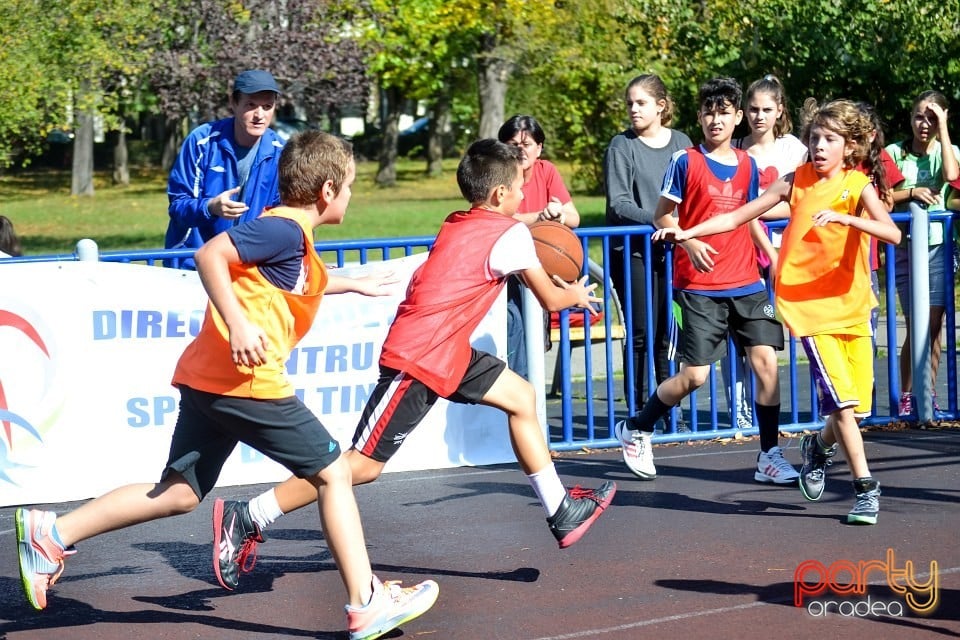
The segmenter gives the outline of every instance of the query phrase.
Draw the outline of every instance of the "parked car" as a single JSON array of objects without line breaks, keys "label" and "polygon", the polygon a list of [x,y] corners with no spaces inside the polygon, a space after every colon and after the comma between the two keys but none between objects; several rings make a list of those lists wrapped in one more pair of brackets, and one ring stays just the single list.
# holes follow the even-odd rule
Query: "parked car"
[{"label": "parked car", "polygon": [[294,134],[300,131],[311,129],[316,129],[317,127],[304,120],[294,119],[275,119],[272,126],[280,139],[285,142]]},{"label": "parked car", "polygon": [[[425,157],[429,139],[430,117],[426,116],[417,119],[407,127],[399,131],[398,135],[397,148],[398,155],[402,157]],[[364,133],[353,138],[354,149],[365,158],[375,158],[379,155],[382,143],[382,131],[377,127],[368,124]],[[442,136],[444,156],[449,156],[455,153],[452,133],[447,132]]]}]

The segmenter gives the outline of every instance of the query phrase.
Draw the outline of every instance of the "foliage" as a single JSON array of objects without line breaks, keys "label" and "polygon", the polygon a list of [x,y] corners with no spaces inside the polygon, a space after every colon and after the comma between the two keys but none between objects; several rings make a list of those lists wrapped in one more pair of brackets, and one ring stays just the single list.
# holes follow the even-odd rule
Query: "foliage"
[{"label": "foliage", "polygon": [[54,2],[50,0],[15,0],[0,25],[0,84],[4,88],[4,103],[0,108],[0,151],[5,165],[14,162],[16,153],[25,154],[24,159],[37,152],[48,134],[55,128],[69,129],[73,113],[80,112],[98,114],[107,130],[119,127],[119,105],[125,98],[130,79],[137,77],[149,53],[142,36],[153,19],[153,2],[128,3],[117,0],[74,0]]},{"label": "foliage", "polygon": [[157,0],[162,2],[164,13],[175,17],[167,29],[155,31],[153,39],[156,50],[151,67],[150,81],[159,98],[160,111],[171,120],[192,116],[195,120],[206,121],[227,115],[225,108],[233,76],[244,69],[263,68],[271,71],[289,100],[312,122],[342,107],[365,104],[368,86],[360,50],[346,23],[346,16],[333,10],[333,4],[324,0],[288,0],[281,4],[268,0],[227,1],[221,0]]},{"label": "foliage", "polygon": [[[37,153],[50,130],[69,127],[76,109],[97,111],[108,129],[121,127],[120,117],[157,110],[173,121],[188,117],[201,121],[223,115],[230,80],[242,68],[263,67],[272,71],[302,115],[313,122],[350,106],[366,106],[372,81],[409,99],[452,114],[460,127],[489,135],[491,111],[499,107],[491,91],[507,91],[502,116],[520,112],[535,115],[548,131],[548,151],[557,158],[573,160],[581,170],[577,185],[599,191],[603,152],[610,138],[627,125],[621,97],[627,81],[637,73],[656,72],[664,79],[677,104],[676,126],[699,139],[695,118],[697,86],[711,76],[730,75],[745,85],[769,72],[780,76],[795,109],[806,98],[848,97],[872,102],[889,125],[888,139],[905,134],[910,102],[922,89],[941,89],[955,106],[960,99],[960,4],[905,0],[743,0],[557,0],[549,3],[508,0],[151,0],[130,4],[112,0],[13,0],[0,25],[0,156],[2,164]],[[496,87],[477,81],[492,64],[503,73]],[[80,93],[80,80],[91,81],[92,92]],[[958,123],[956,107],[950,115],[954,132]]]},{"label": "foliage", "polygon": [[[843,0],[833,3],[809,0],[743,0],[733,3],[710,0],[639,0],[564,0],[554,11],[561,18],[560,36],[551,38],[550,55],[528,56],[508,100],[513,111],[535,114],[549,132],[548,145],[553,154],[579,163],[582,186],[598,191],[601,184],[601,160],[607,141],[626,125],[621,93],[630,77],[650,71],[662,76],[675,101],[678,116],[673,124],[696,140],[702,137],[695,121],[698,84],[713,76],[732,76],[745,86],[767,73],[779,75],[795,109],[809,95],[821,100],[842,97],[871,102],[889,125],[888,139],[908,131],[907,115],[912,98],[926,88],[940,89],[955,105],[960,99],[960,8],[957,3],[928,4],[919,0]],[[952,110],[952,121],[956,123],[957,108]]]}]

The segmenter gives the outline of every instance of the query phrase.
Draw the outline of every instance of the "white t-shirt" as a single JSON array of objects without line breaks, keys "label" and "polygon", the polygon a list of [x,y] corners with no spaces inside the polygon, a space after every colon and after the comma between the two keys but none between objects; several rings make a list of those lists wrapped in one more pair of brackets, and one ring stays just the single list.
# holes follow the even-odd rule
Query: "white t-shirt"
[{"label": "white t-shirt", "polygon": [[[808,154],[807,147],[796,137],[790,133],[775,139],[773,150],[760,156],[755,156],[753,146],[745,150],[755,161],[760,175],[759,188],[759,196],[777,180],[795,171],[797,167],[806,162]],[[776,248],[780,248],[782,241],[782,230],[777,229],[771,232],[771,243]],[[748,138],[740,138],[735,140],[733,146],[741,149]]]},{"label": "white t-shirt", "polygon": [[491,251],[488,261],[488,267],[495,278],[505,277],[513,273],[540,266],[540,261],[536,254],[533,240],[528,227],[521,222],[517,222],[505,232],[495,244]]},{"label": "white t-shirt", "polygon": [[[760,173],[760,195],[778,179],[795,171],[797,167],[806,161],[808,151],[806,146],[797,138],[791,134],[787,134],[776,139],[772,151],[761,156],[754,155],[752,147],[745,150],[754,158]],[[748,138],[740,138],[734,141],[735,148],[742,148]]]}]

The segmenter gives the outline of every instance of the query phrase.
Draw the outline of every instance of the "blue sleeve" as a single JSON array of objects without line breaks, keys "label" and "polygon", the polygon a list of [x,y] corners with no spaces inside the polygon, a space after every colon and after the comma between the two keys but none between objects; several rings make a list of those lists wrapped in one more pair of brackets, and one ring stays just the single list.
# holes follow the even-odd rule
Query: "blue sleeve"
[{"label": "blue sleeve", "polygon": [[298,281],[306,248],[304,242],[304,234],[297,223],[286,218],[268,216],[258,218],[231,228],[227,232],[243,263],[257,265],[263,276],[273,285],[287,291],[292,290]]},{"label": "blue sleeve", "polygon": [[678,203],[683,201],[684,191],[688,166],[688,158],[686,150],[680,150],[673,155],[665,173],[661,190],[661,196]]},{"label": "blue sleeve", "polygon": [[167,191],[169,204],[168,213],[172,222],[184,229],[199,226],[212,218],[207,210],[207,198],[203,196],[203,186],[206,168],[204,158],[198,147],[198,130],[194,130],[184,142],[169,175]]}]

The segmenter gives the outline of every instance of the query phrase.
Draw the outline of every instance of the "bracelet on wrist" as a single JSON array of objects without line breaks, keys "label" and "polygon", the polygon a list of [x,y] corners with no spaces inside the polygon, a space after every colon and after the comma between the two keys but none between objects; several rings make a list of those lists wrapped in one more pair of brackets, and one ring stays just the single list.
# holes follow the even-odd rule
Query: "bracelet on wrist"
[{"label": "bracelet on wrist", "polygon": [[913,199],[914,189],[915,188],[910,188],[909,193],[909,199],[911,200]]}]

